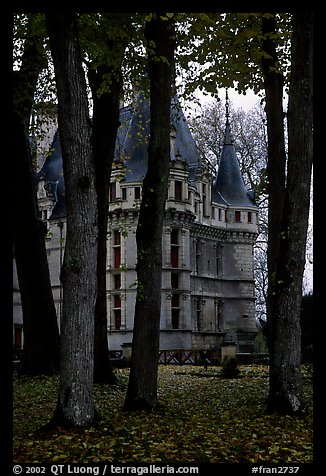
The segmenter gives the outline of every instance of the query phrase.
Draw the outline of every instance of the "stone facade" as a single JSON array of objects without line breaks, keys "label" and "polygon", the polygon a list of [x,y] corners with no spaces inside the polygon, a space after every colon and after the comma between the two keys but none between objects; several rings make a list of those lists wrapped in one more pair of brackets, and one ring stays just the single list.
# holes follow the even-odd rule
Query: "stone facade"
[{"label": "stone facade", "polygon": [[[201,221],[203,214],[203,200],[200,192],[196,197],[197,205],[186,179],[180,201],[175,196],[175,165],[171,164],[170,184],[164,226],[161,325],[160,349],[216,349],[225,341],[237,342],[239,352],[251,352],[256,331],[253,270],[253,246],[257,231],[257,212],[239,207],[232,209],[212,203]],[[137,189],[142,184],[116,182],[116,196],[110,203],[109,211],[107,267],[108,338],[110,350],[120,350],[122,344],[131,342],[136,291],[136,231],[140,201]],[[60,291],[59,274],[64,248],[65,222],[50,222],[48,241],[48,254],[55,300],[60,314]],[[199,189],[210,186],[208,182],[199,182]],[[241,223],[235,222],[235,215],[239,211],[241,216]],[[112,172],[112,183],[120,172]],[[248,224],[248,212],[252,216]]]},{"label": "stone facade", "polygon": [[[253,200],[248,200],[242,183],[243,200],[232,200],[218,185],[221,181],[209,165],[200,159],[191,135],[183,120],[181,124],[171,120],[171,155],[169,185],[164,222],[160,348],[164,350],[186,349],[218,350],[228,341],[236,344],[238,352],[252,352],[256,333],[253,264],[253,245],[258,233],[258,210]],[[139,153],[137,160],[129,153],[129,162],[117,161],[111,175],[107,251],[107,286],[108,342],[110,350],[121,350],[123,344],[131,343],[137,282],[136,265],[136,232],[144,171],[138,177],[135,171],[139,169]],[[40,179],[39,186],[39,200],[43,218],[48,220],[47,250],[55,303],[60,318],[62,292],[59,277],[64,250],[66,227],[65,217],[52,213],[56,203],[48,187]],[[234,167],[239,168],[232,143],[228,139],[227,129],[224,149],[230,148]],[[222,153],[220,168],[223,169],[222,160],[226,160]],[[231,187],[236,185],[231,174]],[[137,121],[137,116],[133,113],[132,120]],[[240,169],[235,172],[240,175]]]}]

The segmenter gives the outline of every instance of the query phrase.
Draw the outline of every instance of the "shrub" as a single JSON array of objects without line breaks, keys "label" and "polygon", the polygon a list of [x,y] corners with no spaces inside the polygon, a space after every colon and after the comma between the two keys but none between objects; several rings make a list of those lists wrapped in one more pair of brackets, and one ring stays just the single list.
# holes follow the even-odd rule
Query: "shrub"
[{"label": "shrub", "polygon": [[222,368],[221,373],[224,378],[235,378],[239,376],[240,371],[237,367],[237,362],[236,358],[232,357],[231,358],[225,357],[222,363]]}]

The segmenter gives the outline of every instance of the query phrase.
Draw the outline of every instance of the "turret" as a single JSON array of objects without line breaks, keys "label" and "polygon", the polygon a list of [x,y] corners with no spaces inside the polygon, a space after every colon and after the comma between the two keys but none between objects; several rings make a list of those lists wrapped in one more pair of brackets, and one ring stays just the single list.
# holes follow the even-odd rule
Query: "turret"
[{"label": "turret", "polygon": [[220,161],[217,174],[212,186],[212,201],[214,205],[225,209],[225,213],[226,229],[253,233],[253,239],[257,236],[258,230],[258,208],[255,202],[255,195],[253,190],[247,190],[244,183],[232,138],[229,120],[228,103],[226,104],[226,124],[224,138]]},{"label": "turret", "polygon": [[217,175],[212,188],[212,198],[215,203],[230,206],[250,207],[255,206],[253,194],[246,189],[240,169],[236,153],[231,134],[231,129],[229,121],[228,107],[227,105],[226,124],[223,146],[219,165]]}]

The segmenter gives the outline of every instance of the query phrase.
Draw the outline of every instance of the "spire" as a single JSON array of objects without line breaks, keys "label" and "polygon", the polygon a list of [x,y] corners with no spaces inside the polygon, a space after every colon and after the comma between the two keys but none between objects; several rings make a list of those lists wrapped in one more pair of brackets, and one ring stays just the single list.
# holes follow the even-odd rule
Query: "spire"
[{"label": "spire", "polygon": [[229,101],[228,94],[228,90],[226,87],[226,107],[225,105],[226,111],[226,124],[230,123],[229,122]]},{"label": "spire", "polygon": [[226,121],[226,125],[224,139],[224,145],[232,145],[233,143],[231,135],[231,130],[229,120],[229,103],[228,90],[226,87],[226,102],[225,109]]},{"label": "spire", "polygon": [[224,139],[219,166],[216,178],[212,188],[212,196],[214,201],[225,205],[238,206],[253,206],[254,204],[244,184],[231,135],[231,129],[229,121],[229,103],[228,92],[226,89],[226,123]]}]

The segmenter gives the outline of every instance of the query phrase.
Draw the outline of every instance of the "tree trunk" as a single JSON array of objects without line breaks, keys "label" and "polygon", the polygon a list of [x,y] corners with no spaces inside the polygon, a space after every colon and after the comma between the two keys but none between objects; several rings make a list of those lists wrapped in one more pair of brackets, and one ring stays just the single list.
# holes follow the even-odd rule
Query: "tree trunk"
[{"label": "tree trunk", "polygon": [[[107,66],[101,66],[94,70],[89,70],[89,80],[92,91],[93,101],[93,116],[92,137],[96,178],[98,217],[98,237],[97,270],[98,289],[96,302],[95,319],[94,364],[94,382],[99,383],[116,384],[117,380],[110,360],[107,335],[107,287],[106,278],[108,207],[108,195],[112,164],[114,157],[117,132],[119,125],[119,101],[122,84],[121,71],[117,78]],[[98,95],[98,90],[106,76],[111,73],[111,80],[110,91],[106,91]]]},{"label": "tree trunk", "polygon": [[94,349],[94,328],[97,279],[97,204],[94,163],[91,142],[91,128],[88,110],[86,83],[81,61],[74,14],[54,14],[47,14],[47,22],[56,80],[58,99],[58,120],[63,158],[63,167],[66,190],[67,226],[66,244],[62,272],[63,294],[63,304],[61,326],[61,351],[59,393],[57,407],[53,420],[64,425],[83,427],[91,425],[95,420],[95,410],[93,397]]},{"label": "tree trunk", "polygon": [[306,239],[307,235],[310,197],[310,190],[312,163],[312,129],[313,125],[312,94],[312,13],[293,13],[293,32],[291,50],[291,71],[288,112],[288,164],[287,181],[281,235],[275,280],[272,287],[275,303],[273,310],[274,329],[272,353],[270,367],[269,410],[291,413],[300,410],[302,406],[301,343],[300,311],[302,298],[302,285],[305,262]]},{"label": "tree trunk", "polygon": [[172,20],[163,20],[158,13],[145,27],[145,32],[148,48],[148,61],[150,81],[150,137],[148,151],[148,169],[143,184],[142,198],[136,235],[137,247],[137,276],[138,280],[133,337],[130,376],[124,408],[128,410],[133,409],[152,409],[157,403],[157,384],[161,297],[162,267],[162,237],[164,213],[168,184],[170,153],[170,116],[174,45],[173,35],[174,29]]},{"label": "tree trunk", "polygon": [[278,63],[275,40],[273,39],[276,29],[276,25],[275,14],[271,17],[263,17],[262,22],[262,31],[264,38],[262,47],[267,56],[262,56],[262,68],[264,79],[264,83],[266,102],[267,133],[268,137],[268,156],[267,169],[268,183],[267,187],[268,197],[268,241],[267,256],[268,278],[268,297],[266,302],[268,343],[269,347],[272,345],[274,330],[274,300],[272,288],[275,282],[276,270],[276,263],[278,258],[281,230],[281,219],[283,211],[285,196],[286,160],[284,130],[283,95],[283,86],[284,80],[281,72],[278,71]]},{"label": "tree trunk", "polygon": [[59,332],[49,273],[45,243],[46,226],[38,216],[38,209],[36,201],[36,194],[28,142],[25,135],[21,121],[15,116],[13,125],[14,148],[13,152],[15,164],[14,168],[17,172],[15,176],[14,212],[13,229],[15,257],[23,312],[24,334],[24,345],[20,373],[31,375],[47,374],[51,375],[59,370]]},{"label": "tree trunk", "polygon": [[14,249],[22,306],[24,329],[24,345],[22,361],[20,372],[28,375],[52,374],[59,370],[59,333],[56,313],[53,298],[45,244],[46,227],[39,217],[39,213],[30,147],[27,139],[30,118],[36,85],[39,74],[45,63],[42,43],[44,38],[36,34],[33,28],[35,15],[30,15],[27,29],[28,35],[25,41],[21,69],[14,72],[13,93],[13,133],[14,167],[15,173],[13,177],[15,191],[13,201],[14,208],[13,233]]}]

